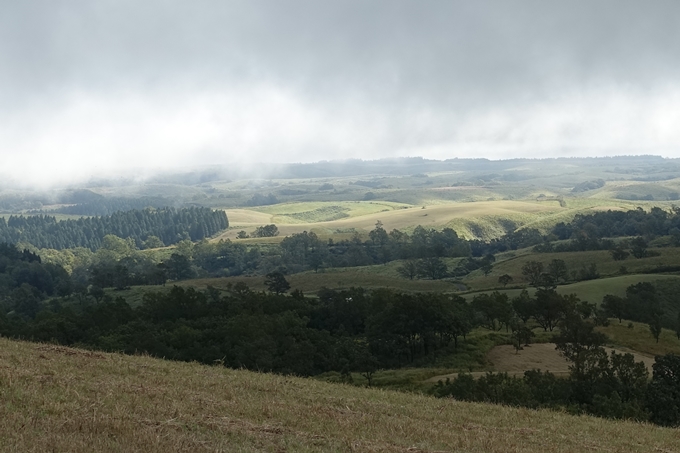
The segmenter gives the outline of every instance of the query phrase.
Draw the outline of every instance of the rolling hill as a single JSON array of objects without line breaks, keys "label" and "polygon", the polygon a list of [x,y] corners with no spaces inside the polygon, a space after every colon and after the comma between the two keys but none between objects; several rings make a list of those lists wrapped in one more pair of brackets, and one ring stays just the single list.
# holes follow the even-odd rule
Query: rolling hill
[{"label": "rolling hill", "polygon": [[453,451],[476,452],[574,452],[581,451],[610,452],[677,451],[678,431],[645,424],[612,421],[591,417],[437,399],[427,396],[361,388],[298,378],[257,373],[162,360],[139,356],[127,356],[0,339],[0,450],[10,452],[285,452],[436,452]]}]

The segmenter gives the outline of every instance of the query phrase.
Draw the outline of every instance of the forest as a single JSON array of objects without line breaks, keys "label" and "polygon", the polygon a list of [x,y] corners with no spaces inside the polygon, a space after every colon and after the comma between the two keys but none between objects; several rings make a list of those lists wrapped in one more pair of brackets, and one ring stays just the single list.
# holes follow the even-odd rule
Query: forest
[{"label": "forest", "polygon": [[113,235],[124,238],[131,238],[139,248],[157,247],[174,244],[184,239],[195,241],[211,236],[229,227],[228,220],[224,211],[198,207],[178,209],[168,208],[118,211],[106,216],[85,217],[58,221],[55,217],[47,215],[10,215],[7,220],[0,216],[0,241],[9,243],[24,242],[39,248],[62,249],[84,247],[94,251],[101,247],[105,235]]}]

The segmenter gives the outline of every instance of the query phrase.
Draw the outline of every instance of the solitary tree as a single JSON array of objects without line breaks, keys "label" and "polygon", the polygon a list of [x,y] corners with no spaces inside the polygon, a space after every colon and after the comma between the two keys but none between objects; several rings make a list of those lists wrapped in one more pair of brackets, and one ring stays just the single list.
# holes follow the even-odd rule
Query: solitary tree
[{"label": "solitary tree", "polygon": [[548,272],[556,283],[562,280],[566,280],[568,276],[568,271],[566,263],[560,259],[553,259],[548,266]]},{"label": "solitary tree", "polygon": [[504,286],[502,287],[508,286],[506,285],[513,281],[513,279],[511,276],[507,274],[503,274],[498,278],[498,282]]},{"label": "solitary tree", "polygon": [[446,264],[440,258],[436,257],[430,257],[419,260],[418,265],[418,274],[424,277],[430,278],[433,280],[444,278],[446,276],[448,269]]},{"label": "solitary tree", "polygon": [[530,285],[535,286],[539,284],[541,276],[543,273],[544,267],[542,262],[538,262],[532,260],[524,264],[522,268],[522,273],[527,279]]},{"label": "solitary tree", "polygon": [[657,344],[659,342],[659,338],[662,332],[662,323],[661,325],[662,320],[663,312],[657,310],[651,314],[649,325],[649,329],[655,340]]},{"label": "solitary tree", "polygon": [[625,260],[630,254],[629,252],[624,249],[620,246],[617,246],[617,247],[611,250],[610,252],[614,260],[617,261]]},{"label": "solitary tree", "polygon": [[265,284],[270,292],[278,294],[282,294],[290,289],[290,285],[283,274],[284,273],[278,272],[272,272],[266,275]]},{"label": "solitary tree", "polygon": [[634,257],[639,259],[647,256],[647,242],[642,237],[638,236],[631,241],[631,253]]},{"label": "solitary tree", "polygon": [[485,276],[487,276],[491,273],[493,266],[490,264],[484,264],[481,268],[481,269]]},{"label": "solitary tree", "polygon": [[618,318],[621,324],[624,314],[625,306],[625,301],[623,298],[613,295],[605,295],[602,302],[602,307],[608,315]]},{"label": "solitary tree", "polygon": [[412,280],[418,275],[418,265],[417,261],[413,260],[406,260],[402,265],[397,268],[399,275],[405,278]]},{"label": "solitary tree", "polygon": [[[572,376],[579,380],[585,376],[587,366],[593,362],[591,359],[602,353],[602,346],[606,340],[606,335],[594,331],[594,325],[584,319],[576,313],[572,312],[566,315],[560,324],[560,334],[554,337],[556,348],[564,357],[572,363],[571,367]],[[595,356],[591,358],[591,354],[595,354]]]}]

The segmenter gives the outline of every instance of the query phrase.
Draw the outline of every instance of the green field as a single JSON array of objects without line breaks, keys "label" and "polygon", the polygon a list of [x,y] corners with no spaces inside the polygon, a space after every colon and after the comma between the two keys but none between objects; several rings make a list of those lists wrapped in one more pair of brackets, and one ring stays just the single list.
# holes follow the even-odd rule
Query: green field
[{"label": "green field", "polygon": [[[370,289],[388,287],[396,290],[412,292],[420,291],[424,292],[428,291],[449,292],[459,290],[455,283],[444,280],[407,280],[401,277],[381,274],[372,270],[379,266],[366,266],[368,267],[330,269],[320,273],[308,272],[285,276],[290,283],[292,289],[298,289],[307,294],[313,294],[323,287],[334,289],[347,289],[353,287],[359,287]],[[183,286],[195,286],[202,289],[209,285],[219,289],[238,282],[244,282],[252,289],[258,291],[266,290],[265,276],[239,276],[235,277],[195,279],[176,283]]]},{"label": "green field", "polygon": [[670,354],[680,354],[680,339],[678,339],[675,332],[664,328],[657,343],[651,334],[647,324],[635,322],[631,322],[624,320],[621,324],[617,320],[611,319],[610,325],[606,327],[598,327],[597,330],[607,335],[609,344],[613,346],[625,348],[651,356]]},{"label": "green field", "polygon": [[[634,284],[642,282],[652,282],[664,280],[675,280],[680,279],[679,275],[656,274],[633,274],[586,281],[557,286],[557,292],[561,294],[576,294],[580,299],[599,304],[604,296],[608,294],[616,295],[621,297],[625,296],[627,287]],[[523,288],[511,288],[507,289],[499,287],[500,288],[493,289],[506,294],[511,298],[519,295]],[[467,292],[463,295],[470,301],[474,295],[489,292],[489,290]],[[529,287],[528,290],[531,295],[535,290]]]},{"label": "green field", "polygon": [[492,271],[487,277],[480,271],[476,271],[465,277],[464,282],[473,289],[480,289],[499,286],[498,277],[508,273],[513,279],[512,285],[523,285],[527,283],[526,279],[522,274],[522,267],[529,261],[538,261],[543,263],[545,267],[554,259],[565,261],[569,273],[578,271],[585,265],[595,264],[598,272],[602,277],[613,277],[621,275],[622,267],[624,267],[627,274],[644,274],[655,273],[658,266],[671,266],[678,265],[678,256],[680,248],[675,247],[649,248],[656,255],[640,259],[630,257],[622,261],[615,261],[611,256],[610,252],[605,250],[593,251],[553,253],[535,253],[530,249],[512,251],[498,254]]}]

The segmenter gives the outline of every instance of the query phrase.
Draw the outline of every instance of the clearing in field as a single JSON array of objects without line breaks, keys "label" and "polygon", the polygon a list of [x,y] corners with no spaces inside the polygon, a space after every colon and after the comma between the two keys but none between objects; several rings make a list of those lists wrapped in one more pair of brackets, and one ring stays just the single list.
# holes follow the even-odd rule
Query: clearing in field
[{"label": "clearing in field", "polygon": [[[525,371],[536,369],[547,371],[559,376],[566,376],[569,372],[569,362],[558,353],[554,343],[538,343],[527,346],[518,352],[512,345],[500,345],[493,348],[486,357],[494,372],[504,372],[512,376],[523,376]],[[636,361],[645,363],[651,375],[654,358],[634,351],[610,348],[605,348],[609,354],[613,351],[619,354],[630,353],[634,355]],[[451,373],[430,378],[426,382],[435,383],[440,380],[457,378],[458,373]],[[472,372],[473,377],[481,377],[488,372]]]},{"label": "clearing in field", "polygon": [[228,218],[230,227],[245,227],[258,226],[272,223],[271,220],[271,215],[264,213],[248,209],[231,209],[226,211]]}]

